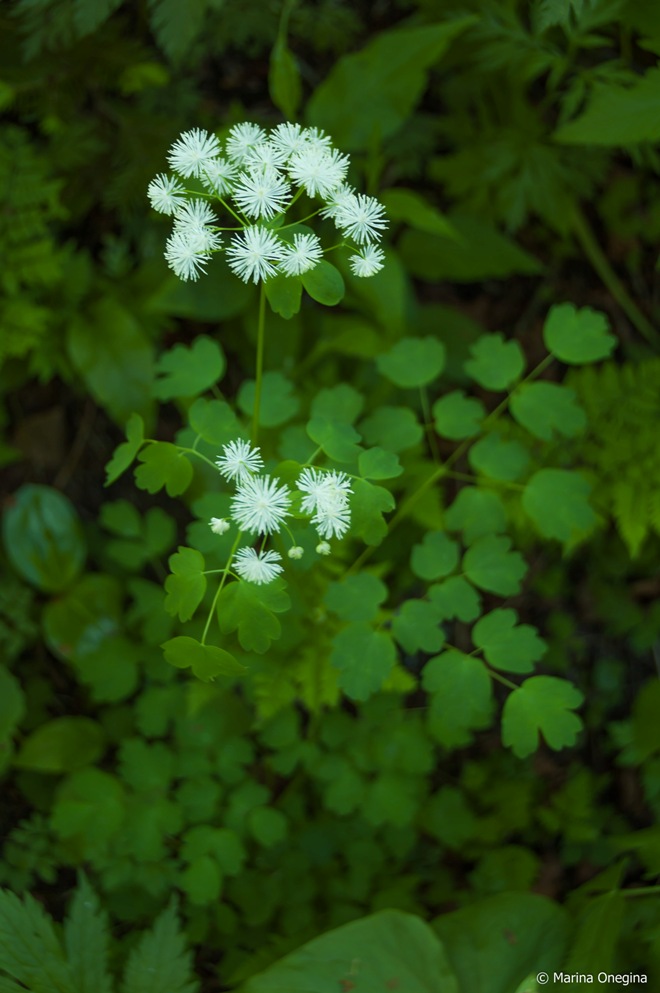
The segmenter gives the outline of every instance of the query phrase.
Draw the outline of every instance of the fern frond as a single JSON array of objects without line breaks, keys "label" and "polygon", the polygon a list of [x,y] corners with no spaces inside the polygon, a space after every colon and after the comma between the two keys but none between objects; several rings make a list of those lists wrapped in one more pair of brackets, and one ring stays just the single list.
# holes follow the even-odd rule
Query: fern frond
[{"label": "fern frond", "polygon": [[12,893],[0,890],[0,968],[11,978],[21,983],[33,993],[77,993],[63,950],[56,936],[52,921],[40,905],[28,894],[21,900]]},{"label": "fern frond", "polygon": [[84,875],[82,875],[64,927],[65,944],[70,968],[77,993],[112,993],[112,983],[107,967],[108,922],[106,914],[101,911],[98,899]]},{"label": "fern frond", "polygon": [[185,942],[180,930],[174,902],[172,902],[156,921],[152,930],[144,935],[129,956],[125,972],[122,993],[196,993],[198,985],[192,974],[192,955],[186,948]]}]

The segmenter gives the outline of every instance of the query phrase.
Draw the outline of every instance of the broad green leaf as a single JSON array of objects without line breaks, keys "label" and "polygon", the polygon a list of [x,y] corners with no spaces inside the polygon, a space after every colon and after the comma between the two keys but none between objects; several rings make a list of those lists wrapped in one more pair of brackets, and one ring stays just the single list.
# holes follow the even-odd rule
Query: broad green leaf
[{"label": "broad green leaf", "polygon": [[414,545],[411,555],[411,567],[414,574],[422,579],[433,580],[446,576],[455,570],[459,560],[459,551],[457,543],[448,537],[444,532],[426,532],[421,544]]},{"label": "broad green leaf", "polygon": [[280,273],[265,280],[263,284],[266,296],[272,311],[287,320],[296,315],[300,310],[303,284],[299,276],[287,276]]},{"label": "broad green leaf", "polygon": [[570,682],[550,676],[535,676],[529,678],[517,689],[509,695],[504,705],[502,720],[502,739],[504,744],[512,749],[517,758],[525,758],[539,748],[539,734],[542,734],[550,748],[557,750],[574,745],[582,726],[581,720],[573,711],[582,705],[583,696]]},{"label": "broad green leaf", "polygon": [[383,514],[392,511],[395,506],[395,499],[388,490],[362,479],[352,479],[353,493],[350,500],[352,514],[351,527],[351,533],[362,538],[367,545],[378,545],[383,540],[387,533],[387,523],[384,518]]},{"label": "broad green leaf", "polygon": [[107,486],[114,482],[131,465],[144,441],[144,422],[138,414],[132,413],[127,422],[125,430],[127,441],[120,444],[116,449],[106,468],[106,480],[104,485]]},{"label": "broad green leaf", "polygon": [[435,380],[443,370],[445,362],[445,350],[441,342],[431,336],[423,338],[406,337],[397,342],[389,352],[379,355],[376,360],[379,372],[396,385],[402,388],[412,388],[424,386]]},{"label": "broad green leaf", "polygon": [[48,486],[33,484],[24,484],[6,501],[2,519],[2,531],[5,550],[12,565],[18,574],[32,585],[47,592],[59,592],[65,590],[77,578],[85,563],[87,551],[82,526],[74,506],[64,494]]},{"label": "broad green leaf", "polygon": [[333,640],[333,647],[331,658],[332,665],[340,671],[339,685],[350,699],[357,701],[364,701],[380,690],[384,682],[389,675],[396,659],[396,650],[390,635],[383,631],[375,631],[368,623],[358,622],[350,625],[338,633]]},{"label": "broad green leaf", "polygon": [[207,582],[204,574],[205,564],[204,557],[195,549],[179,546],[177,553],[171,556],[168,563],[172,574],[168,576],[165,582],[166,597],[165,608],[170,614],[178,616],[181,621],[187,621],[192,617],[203,598],[206,591]]},{"label": "broad green leaf", "polygon": [[74,980],[76,993],[112,993],[113,985],[108,970],[108,946],[109,930],[107,914],[101,910],[98,898],[84,875],[81,874],[64,928],[65,943],[68,961]]},{"label": "broad green leaf", "polygon": [[134,692],[138,682],[138,664],[141,654],[140,647],[121,635],[109,635],[94,647],[89,646],[82,654],[77,654],[73,660],[80,682],[89,687],[91,699],[96,702],[116,702],[126,698]]},{"label": "broad green leaf", "polygon": [[93,651],[105,640],[119,634],[122,615],[123,588],[118,579],[99,573],[88,573],[63,596],[49,602],[44,609],[42,621],[46,644],[58,658],[73,659],[81,658]]},{"label": "broad green leaf", "polygon": [[177,918],[175,904],[173,900],[156,920],[151,930],[143,935],[130,952],[125,970],[121,993],[183,993],[197,993],[200,984],[194,979],[193,956],[186,948],[185,940]]},{"label": "broad green leaf", "polygon": [[138,538],[142,532],[142,519],[139,512],[133,503],[126,500],[118,500],[102,504],[99,520],[102,526],[107,530],[116,535],[120,535],[127,538]]},{"label": "broad green leaf", "polygon": [[215,399],[198,398],[192,405],[188,412],[188,418],[191,428],[201,436],[203,440],[218,447],[240,437],[244,432],[234,412],[228,403]]},{"label": "broad green leaf", "polygon": [[279,579],[262,586],[243,581],[233,582],[224,588],[217,602],[217,613],[220,629],[224,633],[237,631],[240,644],[246,650],[262,654],[268,651],[272,642],[281,636],[281,624],[275,614],[289,611],[290,602],[283,580]]},{"label": "broad green leaf", "polygon": [[412,600],[405,600],[396,613],[392,621],[392,634],[407,653],[413,654],[420,650],[429,653],[438,652],[446,641],[440,625],[442,618],[435,604],[424,600]]},{"label": "broad green leaf", "polygon": [[309,436],[325,453],[328,457],[338,462],[349,462],[357,458],[362,450],[357,443],[360,441],[360,436],[355,429],[348,424],[322,417],[314,417],[307,424],[306,429]]},{"label": "broad green leaf", "polygon": [[481,337],[471,345],[471,359],[465,363],[465,370],[471,378],[485,388],[492,391],[506,391],[520,377],[525,368],[525,358],[519,343],[514,340],[506,341],[501,333],[492,333]]},{"label": "broad green leaf", "polygon": [[504,596],[514,595],[520,592],[522,579],[528,569],[523,558],[518,552],[510,551],[511,539],[490,534],[476,540],[463,556],[463,570],[468,579],[482,590]]},{"label": "broad green leaf", "polygon": [[462,531],[464,543],[470,544],[487,534],[507,530],[507,520],[505,508],[499,496],[492,491],[466,485],[460,492],[445,514],[445,526],[452,531]]},{"label": "broad green leaf", "polygon": [[409,407],[396,407],[385,406],[379,407],[364,420],[360,423],[360,431],[367,443],[372,445],[376,445],[396,453],[416,446],[422,440],[424,431],[414,412]]},{"label": "broad green leaf", "polygon": [[533,671],[534,665],[547,651],[547,644],[539,637],[537,629],[528,624],[517,624],[518,616],[514,609],[497,609],[481,617],[472,629],[472,640],[477,647],[482,649],[489,664],[504,671],[524,673]]},{"label": "broad green leaf", "polygon": [[632,85],[626,88],[613,83],[596,85],[585,110],[576,119],[560,126],[553,136],[553,140],[567,144],[628,147],[632,144],[644,141],[657,142],[660,138],[660,117],[657,112],[660,99],[660,68],[651,68]]},{"label": "broad green leaf", "polygon": [[[302,86],[297,61],[287,45],[284,37],[278,36],[271,52],[268,82],[271,99],[273,103],[283,114],[286,119],[292,121],[296,119],[302,96]],[[268,286],[270,279],[263,285]]]},{"label": "broad green leaf", "polygon": [[349,576],[338,582],[329,583],[324,599],[325,604],[339,617],[343,620],[352,621],[370,621],[377,615],[379,606],[387,599],[388,591],[384,583],[372,574],[365,572],[361,572]]},{"label": "broad green leaf", "polygon": [[401,187],[396,187],[379,192],[379,199],[385,206],[390,219],[394,221],[401,221],[416,229],[457,240],[458,236],[454,228],[447,218],[424,197],[412,190]]},{"label": "broad green leaf", "polygon": [[[292,383],[281,373],[277,371],[269,371],[264,374],[262,380],[262,390],[259,415],[259,425],[266,427],[277,427],[287,422],[297,413],[300,403],[298,398],[294,392]],[[247,415],[251,416],[254,408],[256,385],[253,380],[245,380],[241,386],[237,399],[239,408]]]},{"label": "broad green leaf", "polygon": [[427,661],[422,672],[422,685],[432,696],[428,717],[430,731],[434,738],[447,748],[459,747],[470,743],[472,730],[482,729],[490,724],[492,709],[492,692],[491,679],[484,664],[480,659],[466,655],[455,649],[450,649]]},{"label": "broad green leaf", "polygon": [[541,535],[548,538],[554,538],[566,544],[574,543],[582,539],[592,531],[597,522],[597,517],[589,502],[591,487],[590,483],[576,471],[548,468],[537,470],[526,485],[522,497],[522,505]]},{"label": "broad green leaf", "polygon": [[337,385],[319,390],[315,395],[312,401],[310,412],[312,419],[319,418],[349,424],[353,424],[363,409],[365,400],[363,394],[347,383],[342,382]]},{"label": "broad green leaf", "polygon": [[135,469],[135,477],[138,487],[154,494],[164,487],[168,495],[172,497],[180,495],[188,488],[193,476],[193,470],[189,460],[176,446],[168,442],[152,442],[138,454],[138,459],[142,464]]},{"label": "broad green leaf", "polygon": [[209,263],[206,277],[197,281],[183,281],[173,276],[164,281],[158,292],[149,300],[152,310],[169,316],[178,317],[198,322],[206,322],[216,325],[240,314],[248,308],[254,297],[255,289],[236,277],[226,265],[226,261],[219,252]]},{"label": "broad green leaf", "polygon": [[543,330],[544,343],[552,354],[565,363],[577,365],[594,362],[607,358],[616,346],[617,339],[610,331],[609,321],[605,314],[587,307],[578,309],[570,303],[552,306],[546,319]]},{"label": "broad green leaf", "polygon": [[180,887],[187,895],[192,905],[197,906],[204,906],[217,903],[219,899],[222,885],[222,877],[216,861],[210,855],[200,855],[189,862],[185,869],[180,873],[179,880]]},{"label": "broad green leaf", "polygon": [[247,826],[250,833],[257,843],[266,848],[272,847],[285,840],[288,832],[288,821],[282,812],[272,807],[257,807],[248,814]]},{"label": "broad green leaf", "polygon": [[465,623],[473,621],[481,614],[481,599],[479,594],[469,582],[461,576],[451,576],[441,583],[432,585],[428,591],[429,600],[443,620],[448,620],[456,618]]},{"label": "broad green leaf", "polygon": [[471,467],[475,470],[493,479],[505,481],[514,481],[519,479],[525,472],[529,464],[530,457],[526,449],[517,441],[504,438],[500,434],[493,432],[486,435],[476,441],[470,448],[468,452],[468,457]]},{"label": "broad green leaf", "polygon": [[4,743],[12,736],[15,729],[25,714],[25,697],[20,684],[16,678],[4,665],[0,665],[0,743]]},{"label": "broad green leaf", "polygon": [[566,970],[589,974],[603,972],[617,974],[618,946],[628,911],[625,890],[614,890],[595,896],[586,903],[574,924],[570,951],[565,966]]},{"label": "broad green leaf", "polygon": [[512,394],[510,400],[510,410],[517,421],[533,435],[547,442],[555,436],[573,437],[583,432],[587,422],[583,409],[578,405],[574,391],[566,386],[548,382],[522,383]]},{"label": "broad green leaf", "polygon": [[476,399],[465,395],[464,391],[458,390],[446,394],[434,403],[432,410],[436,429],[441,436],[454,440],[469,438],[478,433],[482,422],[486,415],[486,411],[482,403]]},{"label": "broad green leaf", "polygon": [[341,302],[345,293],[345,285],[341,274],[337,268],[325,260],[321,260],[314,268],[306,272],[300,277],[303,287],[312,299],[326,306],[334,306]]},{"label": "broad green leaf", "polygon": [[457,788],[450,786],[442,786],[431,798],[424,808],[422,814],[424,828],[446,846],[460,851],[464,845],[478,834],[478,820],[469,805],[463,793]]},{"label": "broad green leaf", "polygon": [[72,771],[96,763],[105,750],[105,736],[99,724],[89,718],[72,716],[56,718],[40,726],[25,739],[17,755],[14,759],[14,764],[24,769],[45,773],[59,773]]},{"label": "broad green leaf", "polygon": [[178,636],[169,640],[162,645],[166,661],[177,668],[183,669],[191,668],[196,677],[205,682],[213,681],[219,675],[233,676],[244,674],[245,668],[235,657],[228,652],[215,646],[204,645],[189,636]]},{"label": "broad green leaf", "polygon": [[[395,28],[379,35],[360,51],[341,57],[324,81],[316,90],[307,106],[308,123],[319,125],[332,135],[337,147],[351,151],[366,151],[396,131],[409,116],[425,89],[428,71],[442,56],[455,37],[476,21],[471,16],[437,24]],[[350,106],[351,114],[345,113]]]},{"label": "broad green leaf", "polygon": [[159,376],[153,387],[153,395],[162,401],[169,400],[176,397],[191,397],[202,393],[220,381],[226,368],[226,361],[221,347],[215,340],[203,335],[197,337],[190,347],[179,343],[160,357],[157,366]]},{"label": "broad green leaf", "polygon": [[65,778],[57,790],[51,816],[51,824],[57,836],[67,840],[69,847],[73,845],[82,860],[105,850],[108,840],[116,834],[126,814],[126,793],[118,778],[95,768],[86,768],[75,772]]},{"label": "broad green leaf", "polygon": [[387,479],[397,477],[403,473],[403,469],[396,454],[379,447],[375,447],[362,452],[358,459],[358,467],[361,476],[366,479]]}]

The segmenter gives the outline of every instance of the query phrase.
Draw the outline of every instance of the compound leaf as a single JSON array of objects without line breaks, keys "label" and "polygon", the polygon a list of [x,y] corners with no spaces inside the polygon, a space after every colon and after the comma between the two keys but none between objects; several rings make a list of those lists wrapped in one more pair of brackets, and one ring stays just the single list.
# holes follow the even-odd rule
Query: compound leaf
[{"label": "compound leaf", "polygon": [[510,694],[504,705],[502,720],[502,736],[504,744],[512,749],[517,757],[524,758],[537,750],[541,733],[552,750],[558,750],[574,744],[582,727],[582,721],[573,711],[583,703],[583,696],[570,682],[550,676],[535,676],[529,678],[517,689]]}]

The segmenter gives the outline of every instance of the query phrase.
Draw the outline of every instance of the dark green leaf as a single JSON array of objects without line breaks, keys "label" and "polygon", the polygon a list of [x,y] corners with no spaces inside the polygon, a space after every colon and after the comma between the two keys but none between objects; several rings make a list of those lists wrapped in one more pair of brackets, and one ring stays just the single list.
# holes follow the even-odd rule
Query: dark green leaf
[{"label": "dark green leaf", "polygon": [[396,658],[396,650],[390,635],[383,631],[374,631],[370,625],[361,622],[352,624],[341,631],[334,637],[331,664],[340,671],[339,685],[350,699],[364,701],[381,689],[393,666]]},{"label": "dark green leaf", "polygon": [[144,424],[142,418],[133,412],[128,420],[125,429],[127,441],[118,446],[106,467],[106,479],[105,486],[111,485],[132,463],[144,440]]},{"label": "dark green leaf", "polygon": [[545,537],[556,539],[566,544],[572,544],[586,537],[593,529],[597,522],[596,515],[588,500],[592,485],[576,471],[549,468],[538,470],[527,483],[522,498],[522,506],[533,521],[539,533]]},{"label": "dark green leaf", "polygon": [[60,717],[43,724],[26,738],[14,760],[14,764],[22,768],[45,773],[61,773],[79,769],[97,762],[105,750],[105,736],[99,724],[87,717]]},{"label": "dark green leaf", "polygon": [[548,676],[535,676],[529,678],[517,689],[510,694],[505,703],[502,718],[502,739],[505,745],[511,748],[517,757],[524,758],[537,750],[539,746],[539,733],[542,733],[549,747],[555,750],[574,745],[582,726],[582,721],[572,712],[583,703],[583,695],[568,681]]},{"label": "dark green leaf", "polygon": [[322,260],[314,268],[306,272],[300,277],[303,287],[312,299],[327,306],[334,306],[341,302],[345,293],[344,281],[338,269],[326,260]]},{"label": "dark green leaf", "polygon": [[494,333],[480,337],[471,347],[472,358],[465,364],[465,369],[469,376],[486,389],[494,391],[505,391],[521,376],[525,368],[525,358],[521,348],[516,340],[506,341],[501,333]]},{"label": "dark green leaf", "polygon": [[187,621],[192,617],[203,598],[206,591],[207,582],[204,574],[205,564],[204,557],[195,549],[179,546],[177,553],[171,556],[169,560],[169,565],[172,575],[168,576],[165,582],[165,588],[167,595],[165,602],[165,608],[170,614],[177,615],[181,621]]},{"label": "dark green leaf", "polygon": [[138,460],[144,464],[136,468],[135,473],[136,482],[139,487],[153,494],[164,487],[169,496],[173,497],[181,494],[188,488],[193,476],[193,469],[187,457],[174,445],[168,442],[152,442],[138,454]]},{"label": "dark green leaf", "polygon": [[161,356],[157,366],[159,377],[153,388],[153,395],[163,401],[178,397],[186,397],[198,395],[219,382],[224,374],[226,363],[223,351],[216,341],[206,336],[198,336],[189,347],[179,343]]},{"label": "dark green leaf", "polygon": [[481,589],[504,596],[509,596],[520,592],[521,582],[527,570],[524,559],[518,552],[510,551],[511,539],[490,534],[476,540],[463,557],[463,570],[468,579]]},{"label": "dark green leaf", "polygon": [[396,385],[402,388],[412,388],[427,385],[437,378],[445,365],[445,351],[443,345],[434,337],[428,336],[424,338],[406,337],[396,343],[390,351],[378,356],[376,361],[379,371]]},{"label": "dark green leaf", "polygon": [[518,616],[513,609],[497,609],[481,617],[472,630],[472,640],[477,647],[482,649],[489,664],[504,671],[524,673],[533,671],[534,665],[546,652],[547,644],[539,637],[536,628],[526,624],[517,624]]},{"label": "dark green leaf", "polygon": [[205,682],[211,681],[220,675],[232,676],[244,674],[245,667],[240,663],[228,652],[215,646],[203,645],[191,637],[179,636],[169,640],[162,645],[166,661],[177,668],[192,668],[193,673],[201,680]]},{"label": "dark green leaf", "polygon": [[510,400],[510,409],[516,420],[533,435],[546,441],[552,440],[553,435],[569,437],[573,437],[583,432],[587,423],[585,413],[577,403],[574,391],[565,386],[548,382],[522,383],[512,394]]}]

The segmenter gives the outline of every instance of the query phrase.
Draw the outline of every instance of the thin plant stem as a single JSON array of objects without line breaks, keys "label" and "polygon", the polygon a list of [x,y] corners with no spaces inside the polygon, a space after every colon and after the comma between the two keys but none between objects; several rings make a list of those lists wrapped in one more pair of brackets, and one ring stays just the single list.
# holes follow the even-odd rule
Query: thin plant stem
[{"label": "thin plant stem", "polygon": [[258,437],[258,431],[261,397],[263,373],[263,360],[265,329],[265,306],[266,300],[263,280],[260,285],[259,311],[257,337],[256,371],[254,404],[251,437],[253,445],[256,445]]},{"label": "thin plant stem", "polygon": [[219,596],[222,590],[230,571],[230,567],[234,554],[241,539],[243,532],[239,530],[227,559],[226,565],[222,571],[222,576],[214,597],[204,629],[201,640],[201,644],[204,645]]},{"label": "thin plant stem", "polygon": [[425,386],[420,386],[419,391],[424,424],[428,442],[433,461],[437,464],[441,462],[440,458],[435,435],[431,418],[431,414],[428,397],[428,392]]}]

